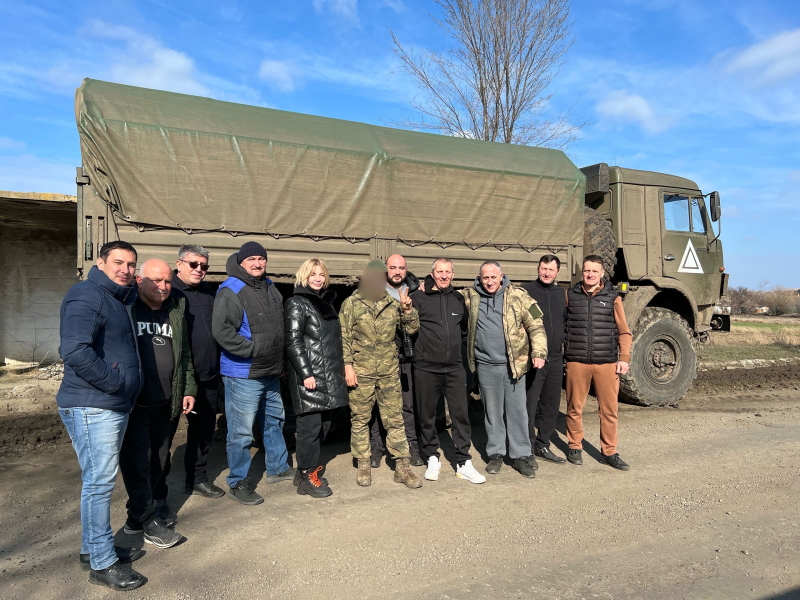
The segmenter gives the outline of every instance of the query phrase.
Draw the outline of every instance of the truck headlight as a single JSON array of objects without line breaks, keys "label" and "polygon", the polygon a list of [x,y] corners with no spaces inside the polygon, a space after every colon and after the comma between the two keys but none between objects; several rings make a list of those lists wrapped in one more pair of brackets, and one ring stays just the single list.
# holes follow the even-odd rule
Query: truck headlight
[{"label": "truck headlight", "polygon": [[731,315],[731,306],[714,305],[713,315]]}]

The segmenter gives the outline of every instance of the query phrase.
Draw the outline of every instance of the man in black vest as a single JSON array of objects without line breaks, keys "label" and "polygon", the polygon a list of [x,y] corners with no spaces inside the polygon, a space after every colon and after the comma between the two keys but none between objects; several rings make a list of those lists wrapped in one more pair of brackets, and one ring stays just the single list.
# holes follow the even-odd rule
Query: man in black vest
[{"label": "man in black vest", "polygon": [[599,408],[601,451],[604,461],[615,469],[628,470],[630,466],[622,460],[616,451],[617,445],[619,375],[627,374],[629,367],[632,335],[626,321],[621,297],[605,276],[602,256],[588,255],[583,260],[583,280],[570,289],[567,296],[568,306],[566,332],[566,376],[567,408],[566,425],[569,447],[567,459],[574,465],[582,465],[582,442],[584,435],[582,412],[591,386],[593,385]]},{"label": "man in black vest", "polygon": [[529,424],[529,433],[534,455],[552,463],[565,464],[565,459],[552,452],[550,448],[550,439],[554,432],[560,404],[563,374],[563,354],[564,328],[566,316],[566,293],[555,283],[562,264],[557,256],[548,254],[541,257],[538,266],[538,279],[522,286],[537,303],[543,314],[543,320],[548,342],[548,352],[546,360],[534,359],[534,367],[538,366],[537,360],[541,362],[542,367],[529,370],[527,374],[527,408]]},{"label": "man in black vest", "polygon": [[226,262],[227,278],[217,291],[212,319],[212,335],[222,349],[220,372],[223,377],[228,428],[227,451],[229,470],[227,481],[230,488],[230,497],[245,505],[261,504],[265,499],[255,492],[256,482],[250,482],[248,476],[251,460],[250,449],[253,439],[253,424],[257,418],[260,422],[265,450],[267,484],[294,479],[295,470],[288,465],[288,454],[282,430],[285,420],[284,407],[280,392],[279,378],[284,368],[284,330],[282,297],[271,280],[266,275],[267,253],[261,244],[251,241],[243,244],[238,252],[231,255]]}]

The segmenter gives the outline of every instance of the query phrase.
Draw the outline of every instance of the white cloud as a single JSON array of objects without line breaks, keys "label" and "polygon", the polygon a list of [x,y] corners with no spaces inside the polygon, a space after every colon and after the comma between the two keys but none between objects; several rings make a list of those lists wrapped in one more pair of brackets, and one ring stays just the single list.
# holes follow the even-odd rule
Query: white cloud
[{"label": "white cloud", "polygon": [[766,40],[753,45],[735,55],[726,68],[726,72],[744,77],[747,81],[759,86],[768,86],[777,84],[800,75],[800,28],[780,33]]},{"label": "white cloud", "polygon": [[186,54],[167,47],[151,37],[124,26],[114,25],[94,20],[89,26],[89,32],[97,37],[124,42],[125,48],[114,50],[109,72],[114,81],[137,86],[205,96],[212,95],[208,88],[198,81],[198,74],[193,60]]},{"label": "white cloud", "polygon": [[23,142],[0,136],[0,150],[23,150],[26,148],[26,144]]},{"label": "white cloud", "polygon": [[295,65],[288,61],[272,60],[267,59],[262,62],[259,69],[259,77],[268,83],[272,88],[285,93],[292,92],[298,87],[299,81],[299,74]]},{"label": "white cloud", "polygon": [[322,13],[325,7],[332,13],[341,17],[354,25],[358,26],[360,23],[357,4],[359,0],[314,0],[313,4],[317,13]]},{"label": "white cloud", "polygon": [[671,119],[664,116],[658,116],[644,97],[621,90],[609,92],[597,105],[597,112],[604,118],[610,121],[623,122],[633,122],[637,124],[648,133],[659,133],[669,128],[671,124]]}]

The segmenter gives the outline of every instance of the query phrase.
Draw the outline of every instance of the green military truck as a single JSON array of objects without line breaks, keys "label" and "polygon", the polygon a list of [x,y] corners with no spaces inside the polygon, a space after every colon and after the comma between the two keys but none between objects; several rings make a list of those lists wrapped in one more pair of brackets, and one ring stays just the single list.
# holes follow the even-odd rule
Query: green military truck
[{"label": "green military truck", "polygon": [[432,260],[443,255],[454,261],[456,284],[469,285],[483,260],[499,260],[510,279],[520,282],[535,278],[538,259],[544,253],[559,255],[563,265],[558,282],[565,287],[581,279],[581,258],[590,252],[603,255],[610,280],[619,287],[634,335],[632,369],[621,385],[626,400],[664,405],[680,399],[692,384],[696,368],[695,344],[707,338],[709,330],[729,328],[729,309],[724,301],[727,283],[719,237],[719,194],[703,194],[694,182],[676,176],[598,165],[579,170],[563,152],[406,131],[121,85],[86,79],[77,91],[75,107],[83,161],[78,170],[78,272],[86,275],[104,242],[121,238],[137,246],[142,261],[155,256],[174,261],[179,245],[196,242],[211,252],[209,280],[224,280],[226,258],[246,240],[256,239],[270,252],[268,270],[275,282],[289,284],[302,261],[314,255],[325,259],[335,284],[354,284],[367,261],[401,253],[414,273],[428,273]]}]

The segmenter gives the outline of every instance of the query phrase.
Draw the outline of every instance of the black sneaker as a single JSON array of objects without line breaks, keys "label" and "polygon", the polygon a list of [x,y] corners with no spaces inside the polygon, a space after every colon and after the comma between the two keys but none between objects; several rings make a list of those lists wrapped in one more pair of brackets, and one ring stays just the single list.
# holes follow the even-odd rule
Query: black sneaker
[{"label": "black sneaker", "polygon": [[191,486],[185,486],[185,494],[201,496],[207,498],[218,498],[224,496],[226,492],[212,483],[208,482],[204,482]]},{"label": "black sneaker", "polygon": [[250,485],[249,480],[245,479],[238,482],[234,487],[230,487],[229,497],[245,505],[251,506],[260,504],[264,502],[264,498],[262,497],[253,490]]},{"label": "black sneaker", "polygon": [[525,457],[523,458],[519,458],[512,461],[513,468],[519,472],[523,477],[530,478],[535,478],[536,474],[536,470],[531,463],[532,457]]},{"label": "black sneaker", "polygon": [[285,471],[274,476],[266,476],[265,480],[267,484],[272,484],[287,480],[292,480],[295,476],[296,470],[290,467]]},{"label": "black sneaker", "polygon": [[[130,563],[135,561],[142,557],[145,553],[144,550],[137,548],[124,548],[115,546],[115,551],[120,563]],[[79,556],[79,563],[83,571],[91,571],[90,560],[90,555],[81,553]]]},{"label": "black sneaker", "polygon": [[494,455],[489,457],[490,459],[485,468],[486,472],[490,474],[497,474],[501,469],[503,465],[503,455]]},{"label": "black sneaker", "polygon": [[571,463],[575,465],[583,465],[582,454],[582,450],[578,449],[568,449],[567,460]]},{"label": "black sneaker", "polygon": [[301,481],[297,489],[298,495],[308,495],[314,498],[323,498],[331,496],[333,492],[327,484],[327,482],[323,482],[323,478],[319,476],[322,471],[322,466],[315,469],[309,469],[301,473]]},{"label": "black sneaker", "polygon": [[534,470],[538,470],[539,466],[537,461],[535,457],[532,455],[525,458]]},{"label": "black sneaker", "polygon": [[91,570],[89,574],[89,582],[93,584],[108,587],[114,590],[120,591],[131,590],[140,587],[146,583],[147,579],[136,571],[125,567],[118,561],[106,569],[98,570]]},{"label": "black sneaker", "polygon": [[616,454],[610,456],[602,455],[602,457],[605,463],[618,470],[626,471],[630,469],[630,466],[620,458],[618,453],[614,453]]},{"label": "black sneaker", "polygon": [[534,448],[534,454],[539,457],[546,461],[558,464],[565,464],[567,460],[552,452],[549,447],[538,448]]},{"label": "black sneaker", "polygon": [[129,516],[126,521],[123,527],[124,534],[133,535],[138,534],[143,532],[143,528],[141,523],[135,520]]},{"label": "black sneaker", "polygon": [[180,542],[184,537],[167,527],[163,520],[158,517],[154,517],[144,524],[144,541],[160,548],[169,548],[174,546]]}]

